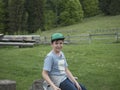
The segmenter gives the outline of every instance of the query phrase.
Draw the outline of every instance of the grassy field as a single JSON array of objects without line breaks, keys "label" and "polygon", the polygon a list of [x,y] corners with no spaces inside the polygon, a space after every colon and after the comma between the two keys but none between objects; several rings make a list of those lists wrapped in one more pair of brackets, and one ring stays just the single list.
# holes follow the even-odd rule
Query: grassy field
[{"label": "grassy field", "polygon": [[[120,81],[119,83],[120,77],[120,72],[119,74],[120,68],[120,44],[91,44],[89,45],[65,45],[63,50],[65,54],[68,61],[69,67],[73,74],[79,78],[78,81],[79,81],[85,85],[88,89],[89,90],[99,90],[119,90],[120,86]],[[51,48],[51,47],[47,45],[47,46],[42,45],[32,48],[0,48],[0,79],[6,79],[15,80],[17,83],[17,90],[28,90],[28,89],[34,80],[41,79],[41,72],[43,64],[43,60],[45,56]]]},{"label": "grassy field", "polygon": [[[119,83],[120,77],[120,43],[112,43],[108,44],[102,43],[96,44],[98,43],[90,43],[92,44],[68,45],[64,45],[64,46],[63,50],[67,59],[69,65],[69,69],[72,71],[73,75],[79,77],[78,81],[85,85],[86,86],[88,90],[119,90],[120,88],[120,81]],[[0,80],[2,79],[6,79],[15,80],[17,83],[17,90],[28,90],[34,80],[40,79],[42,78],[41,73],[43,65],[43,61],[45,56],[51,49],[52,48],[48,45],[39,45],[41,46],[36,46],[33,48],[27,48],[7,47],[0,47]],[[118,16],[112,16],[108,17],[104,16],[98,16],[91,18],[87,19],[82,23],[69,26],[68,27],[58,28],[55,29],[50,31],[42,32],[41,35],[49,35],[54,32],[62,32],[66,34],[67,31],[72,30],[80,30],[79,33],[86,33],[90,31],[88,30],[95,30],[101,28],[119,28],[120,22],[120,15]],[[74,32],[73,34],[78,34],[78,32],[76,33]]]},{"label": "grassy field", "polygon": [[39,32],[36,34],[40,34],[42,36],[49,36],[54,32],[61,32],[66,35],[68,34],[72,35],[76,35],[84,33],[89,33],[93,31],[95,31],[101,29],[101,30],[103,29],[107,29],[107,30],[111,29],[118,28],[120,29],[120,15],[114,16],[104,16],[101,15],[97,16],[89,18],[83,19],[85,20],[81,23],[76,24],[69,26],[59,28],[55,28],[48,31],[43,32]]}]

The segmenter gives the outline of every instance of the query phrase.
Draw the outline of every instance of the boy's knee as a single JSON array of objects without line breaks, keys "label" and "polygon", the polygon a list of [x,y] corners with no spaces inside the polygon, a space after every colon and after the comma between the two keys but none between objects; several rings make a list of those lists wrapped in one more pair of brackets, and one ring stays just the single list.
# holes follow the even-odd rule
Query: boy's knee
[{"label": "boy's knee", "polygon": [[84,86],[80,84],[80,85],[82,89],[83,90],[88,90],[84,87],[86,86]]}]

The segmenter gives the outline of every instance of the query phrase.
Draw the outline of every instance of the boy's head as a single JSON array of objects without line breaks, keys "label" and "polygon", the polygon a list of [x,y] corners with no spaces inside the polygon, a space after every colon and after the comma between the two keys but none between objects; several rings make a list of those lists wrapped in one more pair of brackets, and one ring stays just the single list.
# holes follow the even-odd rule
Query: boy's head
[{"label": "boy's head", "polygon": [[64,40],[65,38],[63,34],[59,33],[54,33],[53,35],[52,33],[51,39],[51,43],[52,43],[57,40]]}]

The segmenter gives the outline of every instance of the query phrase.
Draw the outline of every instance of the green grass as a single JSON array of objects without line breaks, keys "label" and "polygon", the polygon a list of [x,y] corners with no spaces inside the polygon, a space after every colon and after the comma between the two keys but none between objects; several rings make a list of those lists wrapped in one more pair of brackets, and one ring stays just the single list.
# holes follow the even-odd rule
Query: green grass
[{"label": "green grass", "polygon": [[93,17],[84,19],[82,23],[80,23],[64,27],[56,28],[50,30],[40,33],[41,36],[49,36],[53,33],[57,32],[61,32],[66,35],[70,34],[71,35],[76,35],[84,33],[89,33],[93,31],[95,31],[101,29],[101,30],[105,29],[110,30],[108,29],[119,28],[120,30],[120,15],[114,16],[107,16],[100,15]]},{"label": "green grass", "polygon": [[[95,90],[97,87],[97,90],[119,90],[120,86],[120,81],[119,83],[120,77],[120,72],[119,74],[120,68],[120,44],[89,44],[91,45],[85,44],[87,45],[65,45],[63,49],[64,52],[66,56],[69,66],[69,68],[73,74],[79,78],[78,81],[84,84],[88,89],[89,90]],[[46,54],[50,51],[51,47],[49,45],[45,46],[43,45],[38,46],[33,48],[0,48],[0,79],[6,79],[15,80],[17,83],[17,90],[28,90],[34,80],[40,79],[42,78],[41,74],[43,63],[44,58]]]},{"label": "green grass", "polygon": [[[77,76],[79,78],[78,81],[82,83],[86,86],[88,90],[119,90],[120,86],[120,81],[119,83],[120,77],[120,72],[119,74],[120,68],[120,43],[112,43],[108,44],[102,43],[93,43],[89,44],[69,45],[64,45],[64,46],[63,50],[67,59],[69,65],[69,69],[72,71],[73,75]],[[40,79],[42,78],[41,73],[43,65],[43,61],[45,56],[51,49],[52,48],[48,45],[42,45],[32,48],[26,48],[6,47],[0,47],[0,80],[2,79],[6,79],[15,80],[17,83],[17,90],[28,90],[33,82],[35,80]],[[50,31],[43,32],[42,31],[41,36],[47,35],[45,36],[50,36],[52,33],[57,32],[61,32],[65,34],[66,35],[68,31],[72,32],[69,34],[73,35],[71,34],[77,35],[83,33],[88,33],[92,30],[95,30],[103,28],[104,29],[119,28],[120,22],[120,15],[116,16],[98,16],[87,19],[86,19],[81,23],[65,27],[60,28],[56,28]]]}]

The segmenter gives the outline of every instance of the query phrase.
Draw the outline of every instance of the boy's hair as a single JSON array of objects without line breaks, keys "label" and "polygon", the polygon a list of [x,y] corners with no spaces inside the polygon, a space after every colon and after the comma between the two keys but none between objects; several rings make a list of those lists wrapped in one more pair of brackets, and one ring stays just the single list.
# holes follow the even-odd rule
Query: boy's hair
[{"label": "boy's hair", "polygon": [[63,34],[59,33],[55,33],[51,35],[51,43],[52,43],[57,40],[64,40],[65,38]]}]

